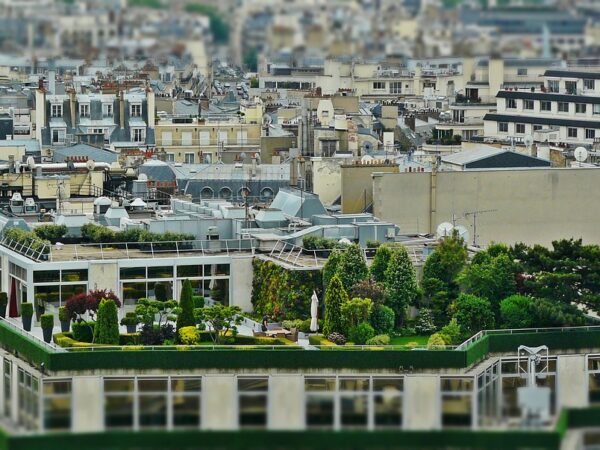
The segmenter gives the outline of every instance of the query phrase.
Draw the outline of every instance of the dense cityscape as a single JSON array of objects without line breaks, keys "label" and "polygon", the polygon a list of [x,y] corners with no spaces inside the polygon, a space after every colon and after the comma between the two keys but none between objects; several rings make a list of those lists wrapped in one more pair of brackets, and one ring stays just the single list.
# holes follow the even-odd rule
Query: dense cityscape
[{"label": "dense cityscape", "polygon": [[600,450],[600,23],[598,0],[0,0],[0,450],[269,449]]}]

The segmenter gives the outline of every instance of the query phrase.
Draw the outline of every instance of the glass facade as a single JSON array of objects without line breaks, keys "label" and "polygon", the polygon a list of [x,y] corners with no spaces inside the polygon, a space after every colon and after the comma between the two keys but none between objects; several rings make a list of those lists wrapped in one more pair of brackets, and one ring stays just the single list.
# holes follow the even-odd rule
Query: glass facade
[{"label": "glass facade", "polygon": [[63,380],[43,380],[43,425],[45,430],[68,431],[71,427],[72,395],[72,382],[68,379]]},{"label": "glass facade", "polygon": [[473,377],[441,377],[441,416],[442,428],[450,427],[454,428],[459,427],[471,427],[473,422],[473,401],[474,381]]},{"label": "glass facade", "polygon": [[587,358],[587,364],[588,398],[591,406],[600,406],[600,355],[589,355]]},{"label": "glass facade", "polygon": [[68,270],[45,270],[33,272],[34,290],[34,298],[38,301],[47,303],[57,307],[61,306],[71,297],[77,294],[87,292],[88,288],[88,269],[70,269]]},{"label": "glass facade", "polygon": [[29,430],[34,430],[39,428],[39,379],[21,368],[18,368],[18,421],[20,425]]},{"label": "glass facade", "polygon": [[268,385],[268,377],[239,377],[237,381],[238,387],[238,396],[239,426],[242,428],[266,428],[267,424]]}]

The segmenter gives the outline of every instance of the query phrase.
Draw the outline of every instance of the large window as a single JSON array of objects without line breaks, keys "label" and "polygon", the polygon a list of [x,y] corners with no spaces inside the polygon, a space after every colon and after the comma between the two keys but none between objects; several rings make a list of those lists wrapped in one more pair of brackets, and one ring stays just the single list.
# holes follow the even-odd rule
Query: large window
[{"label": "large window", "polygon": [[569,127],[567,130],[569,139],[570,138],[577,138],[578,136],[578,130],[577,128]]},{"label": "large window", "polygon": [[473,406],[473,377],[441,377],[442,422],[442,427],[471,427],[473,420],[472,412]]},{"label": "large window", "polygon": [[487,368],[477,376],[477,386],[478,422],[479,426],[493,426],[497,425],[501,418],[500,409],[500,364],[497,362]]},{"label": "large window", "polygon": [[113,378],[104,380],[105,410],[105,426],[107,429],[120,428],[125,428],[130,429],[134,427],[134,394],[135,388],[134,383],[134,379],[121,379]]},{"label": "large window", "polygon": [[528,110],[533,110],[534,108],[534,101],[532,100],[524,100],[524,104],[523,109]]},{"label": "large window", "polygon": [[241,428],[266,428],[267,423],[268,387],[268,377],[263,377],[257,378],[253,377],[251,378],[241,377],[237,379],[238,385],[238,390],[239,402],[238,406],[239,416],[239,424]]},{"label": "large window", "polygon": [[173,427],[178,428],[199,428],[201,416],[200,414],[201,408],[201,378],[195,378],[173,377],[171,381],[172,405],[173,411],[172,415],[173,419]]},{"label": "large window", "polygon": [[552,102],[548,101],[541,101],[540,104],[540,110],[543,111],[549,112],[553,109],[551,108]]},{"label": "large window", "polygon": [[88,288],[88,273],[87,269],[65,269],[63,270],[52,270],[34,271],[33,275],[34,283],[34,295],[35,299],[58,307],[65,303],[71,296],[81,293],[86,292]]},{"label": "large window", "polygon": [[508,131],[508,123],[506,122],[498,122],[498,131],[502,133],[507,133]]},{"label": "large window", "polygon": [[111,103],[103,103],[102,106],[103,117],[113,117],[113,104]]},{"label": "large window", "polygon": [[577,82],[575,81],[565,81],[565,89],[567,93],[573,95],[577,94]]},{"label": "large window", "polygon": [[510,99],[506,99],[506,108],[509,109],[516,109],[517,107],[517,103],[515,99],[509,98]]},{"label": "large window", "polygon": [[587,105],[584,103],[576,103],[575,106],[575,112],[578,114],[585,114],[586,112]]},{"label": "large window", "polygon": [[559,80],[548,80],[548,91],[552,93],[558,93],[559,91]]},{"label": "large window", "polygon": [[402,82],[390,82],[389,85],[389,93],[392,94],[401,94],[402,92]]},{"label": "large window", "polygon": [[138,394],[139,428],[165,428],[167,424],[168,394],[168,378],[138,378],[137,383]]},{"label": "large window", "polygon": [[584,89],[589,90],[595,90],[595,80],[593,79],[584,79]]},{"label": "large window", "polygon": [[593,139],[595,138],[596,130],[594,129],[586,129],[585,131],[586,139]]},{"label": "large window", "polygon": [[81,103],[79,106],[79,111],[80,117],[85,118],[91,117],[90,116],[90,104],[88,103]]},{"label": "large window", "polygon": [[71,380],[45,380],[43,383],[43,422],[45,430],[70,430],[71,426],[72,396],[72,385]]},{"label": "large window", "polygon": [[518,122],[515,126],[516,133],[519,134],[524,134],[525,132],[525,124],[519,123]]},{"label": "large window", "polygon": [[18,368],[18,420],[20,425],[29,430],[39,429],[38,419],[39,417],[39,409],[38,405],[39,399],[39,379],[21,368]]},{"label": "large window", "polygon": [[131,117],[141,117],[142,115],[142,105],[138,103],[134,103],[136,104],[131,104]]},{"label": "large window", "polygon": [[10,418],[11,416],[12,394],[12,364],[10,360],[4,358],[3,365],[3,384],[4,406],[4,410],[3,412],[5,417]]},{"label": "large window", "polygon": [[376,81],[372,83],[373,90],[385,90],[386,86],[386,83],[382,81]]},{"label": "large window", "polygon": [[564,112],[568,113],[569,111],[569,103],[567,102],[559,102],[558,105],[558,111],[560,112]]},{"label": "large window", "polygon": [[62,117],[63,113],[63,105],[58,103],[56,103],[51,105],[51,117],[54,118],[58,118]]},{"label": "large window", "polygon": [[591,406],[600,406],[600,355],[591,355],[587,357],[588,385],[588,394],[589,402]]},{"label": "large window", "polygon": [[348,429],[397,428],[402,427],[403,389],[403,377],[331,376],[333,377],[305,377],[306,405],[306,425],[310,428]]}]

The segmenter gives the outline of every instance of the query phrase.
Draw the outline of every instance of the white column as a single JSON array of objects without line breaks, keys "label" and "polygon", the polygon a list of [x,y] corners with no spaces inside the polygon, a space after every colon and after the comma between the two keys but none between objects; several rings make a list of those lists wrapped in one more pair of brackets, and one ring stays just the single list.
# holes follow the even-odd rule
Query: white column
[{"label": "white column", "polygon": [[11,419],[14,424],[18,424],[18,412],[19,408],[18,401],[18,392],[19,388],[18,381],[18,367],[13,360],[12,362],[11,369],[12,370],[11,377]]},{"label": "white column", "polygon": [[404,405],[403,409],[404,429],[413,430],[432,430],[441,428],[441,411],[440,380],[438,376],[434,375],[419,375],[417,376],[406,376],[404,380]]},{"label": "white column", "polygon": [[92,432],[104,430],[104,393],[102,377],[96,376],[81,376],[72,378],[72,407],[71,416],[72,420],[71,429],[72,432]]},{"label": "white column", "polygon": [[587,407],[589,404],[588,390],[587,392],[588,381],[586,378],[585,355],[564,355],[557,357],[556,394],[557,392],[557,409],[566,408],[576,408]]},{"label": "white column", "polygon": [[275,375],[270,377],[269,382],[268,415],[268,428],[271,430],[303,430],[305,427],[305,400],[304,377],[301,375]]},{"label": "white column", "polygon": [[252,257],[248,256],[235,257],[235,256],[231,258],[230,275],[230,305],[235,306],[239,306],[243,311],[248,312],[252,311],[253,307],[251,300],[252,284],[253,271],[252,262]]},{"label": "white column", "polygon": [[209,430],[234,430],[238,428],[238,410],[237,385],[235,376],[231,375],[208,375],[203,377],[202,388],[202,428]]}]

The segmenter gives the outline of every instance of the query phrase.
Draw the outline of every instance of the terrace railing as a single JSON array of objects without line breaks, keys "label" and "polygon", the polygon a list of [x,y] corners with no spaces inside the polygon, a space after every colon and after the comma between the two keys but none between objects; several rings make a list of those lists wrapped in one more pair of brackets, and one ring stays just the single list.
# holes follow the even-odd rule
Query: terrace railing
[{"label": "terrace railing", "polygon": [[52,352],[65,352],[66,349],[57,345],[52,343],[48,343],[38,337],[34,334],[26,331],[20,327],[16,325],[9,319],[0,317],[0,322],[5,325],[17,334],[23,336],[32,341],[36,344]]}]

